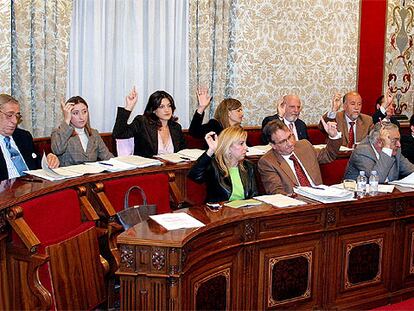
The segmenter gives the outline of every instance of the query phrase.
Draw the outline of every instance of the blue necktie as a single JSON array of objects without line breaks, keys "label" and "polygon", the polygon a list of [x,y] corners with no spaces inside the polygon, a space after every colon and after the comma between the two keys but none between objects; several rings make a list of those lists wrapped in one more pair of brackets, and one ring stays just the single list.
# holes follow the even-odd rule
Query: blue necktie
[{"label": "blue necktie", "polygon": [[13,163],[20,175],[20,176],[25,175],[23,172],[23,171],[28,169],[25,163],[24,162],[22,157],[19,151],[12,147],[10,141],[10,137],[5,137],[4,139],[6,147],[10,154],[11,159]]}]

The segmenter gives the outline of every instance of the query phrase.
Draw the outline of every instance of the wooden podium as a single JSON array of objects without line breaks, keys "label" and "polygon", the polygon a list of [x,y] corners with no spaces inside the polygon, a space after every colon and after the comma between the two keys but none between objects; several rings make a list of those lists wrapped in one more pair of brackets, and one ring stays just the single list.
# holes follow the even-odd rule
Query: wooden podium
[{"label": "wooden podium", "polygon": [[205,206],[188,209],[188,213],[207,225],[201,228],[167,231],[152,220],[140,224],[119,235],[118,242],[121,255],[121,265],[118,272],[121,282],[121,310],[251,310],[302,309],[368,309],[414,296],[414,192],[400,190],[391,194],[365,198],[350,202],[323,204],[308,200],[309,204],[293,208],[277,208],[267,205],[238,209],[224,207],[215,213]]}]

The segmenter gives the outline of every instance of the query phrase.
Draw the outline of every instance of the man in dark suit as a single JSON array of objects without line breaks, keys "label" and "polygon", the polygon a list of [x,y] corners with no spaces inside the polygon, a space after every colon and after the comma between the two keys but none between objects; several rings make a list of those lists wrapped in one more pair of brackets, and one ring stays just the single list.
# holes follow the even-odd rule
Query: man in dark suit
[{"label": "man in dark suit", "polygon": [[310,142],[304,139],[296,141],[293,134],[285,124],[280,120],[273,120],[266,125],[264,132],[270,143],[272,149],[262,156],[258,163],[258,170],[260,174],[263,185],[267,194],[274,194],[278,193],[291,194],[295,186],[315,186],[323,183],[319,164],[332,162],[335,159],[341,145],[341,133],[337,132],[336,122],[327,122],[322,121],[324,128],[329,135],[327,146],[322,149],[315,149]]},{"label": "man in dark suit", "polygon": [[[309,139],[305,122],[299,119],[299,115],[302,109],[302,104],[300,98],[296,95],[285,95],[280,103],[278,103],[277,114],[267,117],[263,120],[262,125],[262,131],[268,122],[278,119],[282,120],[292,132],[297,140],[305,139]],[[264,143],[268,143],[266,137],[262,133],[262,139]]]},{"label": "man in dark suit", "polygon": [[[40,168],[40,157],[35,153],[33,140],[32,136],[29,132],[17,127],[22,118],[18,101],[11,96],[4,94],[0,94],[0,180],[18,177],[25,174],[21,172],[22,168],[30,170]],[[48,154],[47,159],[48,163],[51,168],[55,168],[59,166],[59,159],[53,154]],[[20,161],[20,163],[16,162],[16,158]]]},{"label": "man in dark suit", "polygon": [[377,99],[376,104],[376,110],[374,114],[372,115],[373,123],[375,124],[382,121],[389,122],[390,122],[396,125],[400,128],[400,124],[396,117],[395,116],[395,106],[394,99],[390,91],[388,89],[386,95],[386,96],[382,95]]},{"label": "man in dark suit", "polygon": [[401,138],[401,153],[412,163],[414,163],[414,115],[412,115],[410,119],[410,131],[407,135],[403,135]]}]

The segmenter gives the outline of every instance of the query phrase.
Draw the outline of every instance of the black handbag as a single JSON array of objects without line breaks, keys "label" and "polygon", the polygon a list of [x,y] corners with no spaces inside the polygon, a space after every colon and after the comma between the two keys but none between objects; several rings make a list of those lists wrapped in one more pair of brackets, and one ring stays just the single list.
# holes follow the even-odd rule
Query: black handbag
[{"label": "black handbag", "polygon": [[[148,220],[150,215],[156,215],[156,204],[147,204],[147,201],[145,193],[141,187],[137,186],[131,186],[127,191],[125,195],[124,202],[124,210],[117,213],[118,220],[125,230],[126,230],[135,225],[143,221]],[[139,190],[144,204],[129,207],[129,198],[131,191],[137,189],[135,190]]]}]

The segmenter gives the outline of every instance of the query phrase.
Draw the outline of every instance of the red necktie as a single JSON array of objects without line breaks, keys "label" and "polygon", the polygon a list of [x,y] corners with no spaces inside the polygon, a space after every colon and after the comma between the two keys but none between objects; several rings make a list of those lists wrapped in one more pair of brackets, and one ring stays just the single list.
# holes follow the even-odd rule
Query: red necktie
[{"label": "red necktie", "polygon": [[354,133],[353,127],[355,123],[356,122],[353,121],[349,122],[350,127],[349,130],[349,139],[347,147],[349,148],[353,148],[354,142],[355,142]]},{"label": "red necktie", "polygon": [[289,128],[292,133],[294,133],[293,124],[294,123],[289,123]]},{"label": "red necktie", "polygon": [[296,170],[296,174],[300,186],[305,186],[310,187],[311,185],[309,180],[307,177],[305,172],[297,159],[293,153],[289,158],[289,159],[293,161],[295,172]]}]

